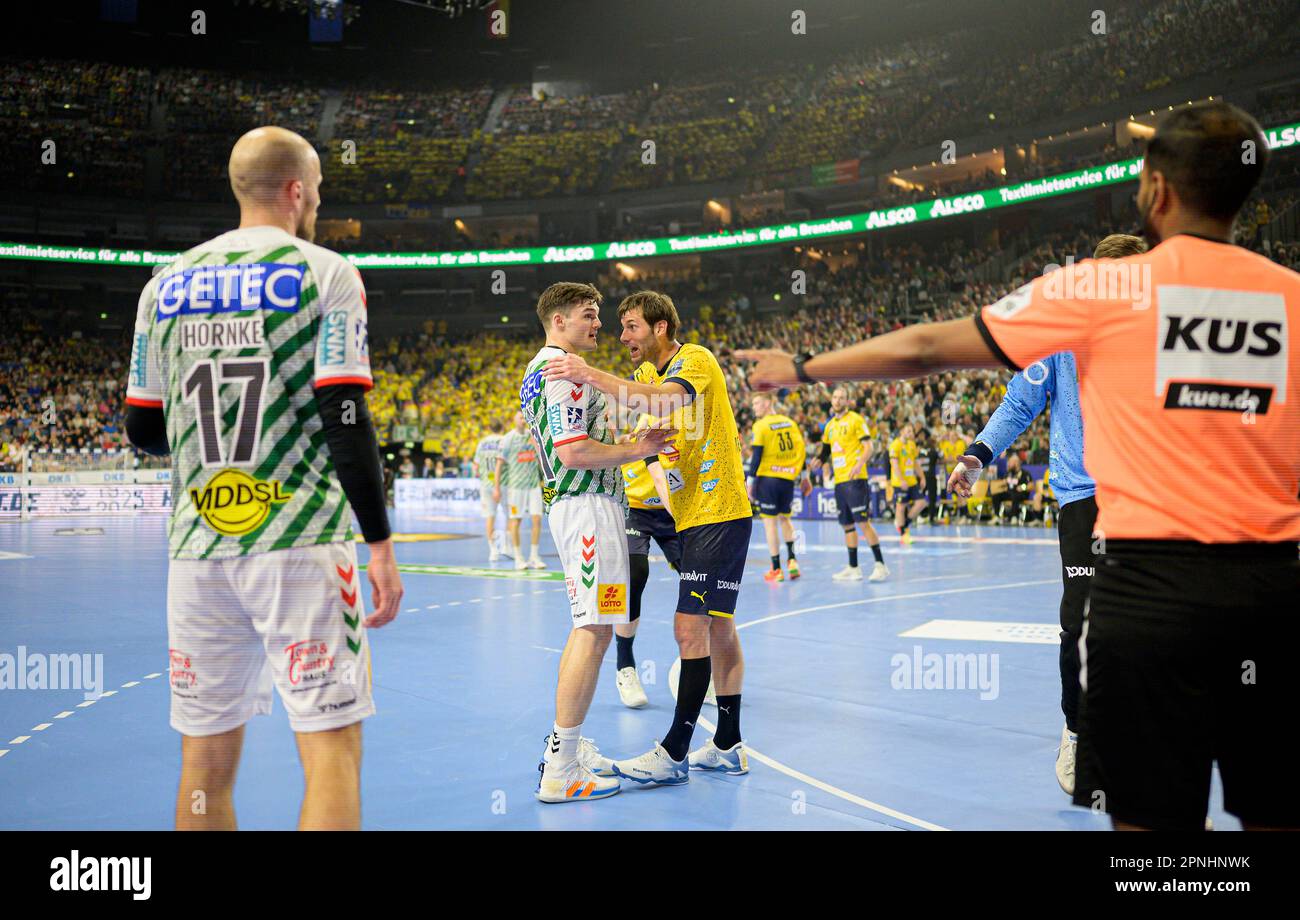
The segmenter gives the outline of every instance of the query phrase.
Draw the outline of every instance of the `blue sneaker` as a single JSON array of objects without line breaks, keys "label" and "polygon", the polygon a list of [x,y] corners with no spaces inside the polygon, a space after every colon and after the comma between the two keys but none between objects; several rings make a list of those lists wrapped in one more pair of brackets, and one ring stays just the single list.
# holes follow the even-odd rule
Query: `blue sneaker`
[{"label": "blue sneaker", "polygon": [[689,768],[687,760],[674,761],[657,741],[649,752],[632,759],[613,762],[612,767],[616,776],[624,778],[641,785],[675,785],[684,784],[689,781]]},{"label": "blue sneaker", "polygon": [[748,773],[748,758],[743,746],[743,741],[726,750],[719,749],[711,738],[707,743],[688,755],[689,769],[724,773],[730,775],[743,775]]}]

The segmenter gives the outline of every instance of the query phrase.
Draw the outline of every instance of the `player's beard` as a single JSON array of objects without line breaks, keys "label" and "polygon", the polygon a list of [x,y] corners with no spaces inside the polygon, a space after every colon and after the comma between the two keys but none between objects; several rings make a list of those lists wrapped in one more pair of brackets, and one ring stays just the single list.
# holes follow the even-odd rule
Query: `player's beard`
[{"label": "player's beard", "polygon": [[309,214],[305,212],[300,219],[297,227],[295,235],[299,238],[309,242],[314,242],[315,235],[316,215],[315,210]]},{"label": "player's beard", "polygon": [[1150,216],[1154,201],[1154,194],[1151,201],[1144,207],[1140,201],[1137,202],[1141,232],[1142,236],[1147,240],[1149,247],[1153,248],[1161,242],[1161,236],[1150,220]]}]

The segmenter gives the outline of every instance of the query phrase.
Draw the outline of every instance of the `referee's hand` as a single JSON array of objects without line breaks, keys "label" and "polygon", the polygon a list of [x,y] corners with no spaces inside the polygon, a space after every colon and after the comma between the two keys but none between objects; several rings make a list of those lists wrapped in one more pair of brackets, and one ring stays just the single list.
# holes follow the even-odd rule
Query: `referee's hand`
[{"label": "referee's hand", "polygon": [[395,560],[391,539],[368,544],[370,555],[367,573],[372,586],[371,613],[364,621],[366,628],[379,628],[396,618],[404,591]]},{"label": "referee's hand", "polygon": [[984,464],[978,458],[971,455],[965,455],[960,458],[948,480],[948,489],[960,497],[969,499],[974,485],[978,480]]}]

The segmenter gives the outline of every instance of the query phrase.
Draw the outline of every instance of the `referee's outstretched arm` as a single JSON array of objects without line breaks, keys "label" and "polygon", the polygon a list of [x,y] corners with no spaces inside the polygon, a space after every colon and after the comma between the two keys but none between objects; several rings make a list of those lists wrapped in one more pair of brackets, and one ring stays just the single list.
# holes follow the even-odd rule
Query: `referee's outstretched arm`
[{"label": "referee's outstretched arm", "polygon": [[827,383],[854,380],[914,378],[953,369],[992,369],[1009,366],[1019,370],[986,339],[979,329],[974,316],[945,322],[915,325],[841,349],[816,355],[805,361],[801,367],[807,379],[800,378],[792,356],[779,350],[739,350],[734,353],[735,358],[757,362],[748,379],[755,389],[767,390],[814,381]]}]

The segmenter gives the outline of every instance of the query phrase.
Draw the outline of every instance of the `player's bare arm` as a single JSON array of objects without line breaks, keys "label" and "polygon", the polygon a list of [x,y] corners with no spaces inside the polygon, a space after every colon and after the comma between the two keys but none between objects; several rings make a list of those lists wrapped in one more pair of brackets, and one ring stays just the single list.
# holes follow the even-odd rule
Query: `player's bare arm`
[{"label": "player's bare arm", "polygon": [[663,509],[671,515],[672,513],[670,500],[671,496],[667,481],[666,475],[661,464],[657,462],[648,462],[647,470],[654,485],[656,493],[661,500]]},{"label": "player's bare arm", "polygon": [[676,433],[672,428],[648,428],[636,439],[623,444],[607,444],[588,438],[557,446],[556,450],[561,462],[566,468],[580,470],[606,469],[623,465],[643,458],[651,453],[657,453],[665,448]]},{"label": "player's bare arm", "polygon": [[670,380],[661,385],[637,382],[590,366],[580,355],[566,354],[550,360],[542,372],[546,380],[563,379],[578,384],[590,384],[622,405],[632,398],[649,405],[654,415],[665,416],[689,404],[693,398],[683,386]]},{"label": "player's bare arm", "polygon": [[[802,365],[809,380],[819,382],[913,378],[952,369],[996,369],[1004,366],[979,333],[974,317],[944,322],[921,324],[870,339],[846,348],[814,355]],[[734,352],[737,359],[755,362],[749,376],[750,385],[759,391],[803,385],[795,366],[794,355],[778,350],[749,349]]]}]

